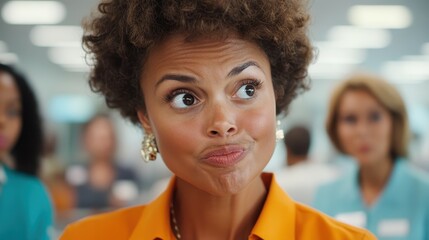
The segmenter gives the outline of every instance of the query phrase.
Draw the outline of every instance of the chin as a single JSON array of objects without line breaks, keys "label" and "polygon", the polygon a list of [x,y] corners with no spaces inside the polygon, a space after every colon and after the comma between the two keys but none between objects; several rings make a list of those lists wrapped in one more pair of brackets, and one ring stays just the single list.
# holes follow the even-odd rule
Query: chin
[{"label": "chin", "polygon": [[233,171],[235,172],[227,173],[217,177],[214,181],[214,188],[212,194],[213,195],[221,197],[226,196],[234,195],[239,193],[249,185],[253,179],[250,175],[242,172],[237,171]]}]

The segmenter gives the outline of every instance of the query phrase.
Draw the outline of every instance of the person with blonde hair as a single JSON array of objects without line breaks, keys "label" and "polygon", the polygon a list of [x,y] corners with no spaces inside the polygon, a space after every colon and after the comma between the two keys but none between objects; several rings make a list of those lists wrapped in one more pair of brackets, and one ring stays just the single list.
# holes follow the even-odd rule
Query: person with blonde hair
[{"label": "person with blonde hair", "polygon": [[328,134],[332,142],[341,153],[349,155],[356,161],[357,165],[353,172],[333,182],[320,187],[316,195],[314,206],[326,213],[348,223],[366,228],[375,234],[380,240],[399,239],[429,240],[429,178],[412,167],[406,159],[409,135],[409,131],[406,107],[398,91],[390,84],[378,76],[365,73],[359,73],[352,76],[337,86],[331,97],[326,125]]},{"label": "person with blonde hair", "polygon": [[100,12],[89,22],[84,42],[96,59],[90,82],[94,90],[103,93],[109,106],[120,109],[122,114],[143,127],[145,134],[141,152],[146,161],[156,160],[158,154],[174,175],[165,192],[149,204],[125,209],[93,217],[71,225],[65,231],[61,239],[164,239],[205,239],[253,239],[299,239],[303,240],[324,239],[336,240],[351,239],[375,239],[369,232],[339,222],[315,210],[295,202],[283,192],[271,173],[262,173],[276,147],[276,115],[285,110],[298,91],[306,88],[307,66],[311,62],[313,49],[307,36],[308,12],[302,0],[239,0],[229,1],[207,0],[128,0],[111,0],[99,4]]}]

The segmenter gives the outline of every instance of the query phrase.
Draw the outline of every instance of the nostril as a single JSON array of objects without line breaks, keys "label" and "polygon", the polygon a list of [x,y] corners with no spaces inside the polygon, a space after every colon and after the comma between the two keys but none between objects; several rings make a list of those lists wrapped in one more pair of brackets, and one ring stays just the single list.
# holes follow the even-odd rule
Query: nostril
[{"label": "nostril", "polygon": [[218,135],[218,132],[214,130],[210,131],[210,134],[214,136],[214,135]]}]

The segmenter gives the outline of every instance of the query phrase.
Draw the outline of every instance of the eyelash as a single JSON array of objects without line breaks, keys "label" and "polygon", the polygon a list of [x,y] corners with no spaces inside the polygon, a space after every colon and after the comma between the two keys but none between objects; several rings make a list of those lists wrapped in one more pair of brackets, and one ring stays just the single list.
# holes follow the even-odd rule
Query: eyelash
[{"label": "eyelash", "polygon": [[256,89],[260,89],[261,85],[262,85],[262,81],[258,79],[247,79],[242,81],[241,81],[239,85],[238,89],[243,86],[246,85],[253,85]]}]

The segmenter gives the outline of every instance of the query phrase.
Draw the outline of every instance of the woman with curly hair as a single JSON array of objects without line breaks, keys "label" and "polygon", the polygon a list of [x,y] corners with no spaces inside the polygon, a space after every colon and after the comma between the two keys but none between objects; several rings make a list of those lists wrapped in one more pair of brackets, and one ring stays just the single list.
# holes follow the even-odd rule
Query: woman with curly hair
[{"label": "woman with curly hair", "polygon": [[308,15],[302,0],[265,0],[203,1],[113,0],[99,4],[99,13],[87,23],[84,43],[96,59],[90,82],[92,89],[103,94],[109,107],[120,109],[122,115],[144,127],[145,135],[142,146],[142,154],[145,160],[155,160],[159,151],[166,165],[175,175],[164,193],[151,203],[93,217],[71,225],[65,231],[61,239],[374,239],[368,232],[338,222],[290,199],[279,187],[271,173],[261,173],[272,156],[276,142],[276,115],[285,110],[298,91],[306,88],[307,67],[312,58],[312,48],[307,37]]},{"label": "woman with curly hair", "polygon": [[42,126],[35,95],[23,76],[9,66],[0,64],[0,224],[0,239],[49,239],[49,230],[53,223],[53,211],[48,194],[42,183],[37,177],[42,151]]}]

